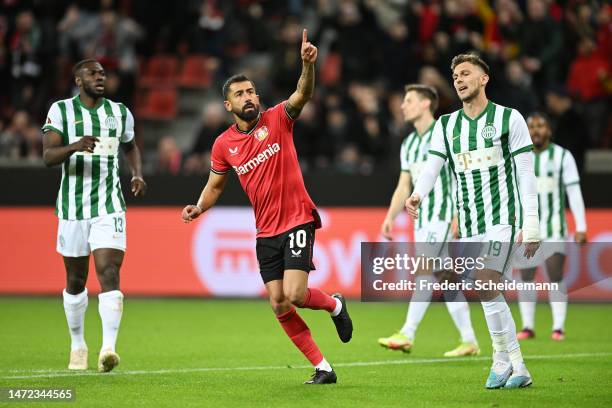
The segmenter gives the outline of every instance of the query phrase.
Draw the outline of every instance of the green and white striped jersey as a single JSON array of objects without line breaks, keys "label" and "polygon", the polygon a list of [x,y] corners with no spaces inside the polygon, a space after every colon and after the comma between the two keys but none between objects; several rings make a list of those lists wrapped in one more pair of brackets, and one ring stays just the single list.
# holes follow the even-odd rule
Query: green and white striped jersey
[{"label": "green and white striped jersey", "polygon": [[134,137],[134,119],[131,113],[123,104],[114,102],[104,98],[97,108],[91,109],[83,106],[78,95],[73,98],[57,101],[50,107],[46,122],[42,128],[43,132],[52,130],[61,135],[64,146],[73,143],[83,136],[94,136],[99,138],[93,153],[75,152],[62,165],[62,178],[56,205],[56,213],[59,218],[67,220],[82,220],[126,210],[119,179],[119,158],[118,154],[119,144],[131,141]]},{"label": "green and white striped jersey", "polygon": [[567,233],[565,210],[566,187],[575,184],[579,184],[580,180],[575,160],[571,153],[566,149],[551,142],[546,149],[538,153],[534,152],[534,164],[537,181],[539,217],[540,221],[540,236],[544,239],[560,239],[565,237]]},{"label": "green and white striped jersey", "polygon": [[[448,164],[445,164],[442,168],[440,175],[436,181],[434,187],[427,197],[424,198],[419,213],[419,217],[416,223],[416,228],[422,228],[423,222],[440,221],[451,222],[453,215],[453,207],[452,198],[453,182]],[[401,171],[406,171],[411,173],[412,183],[415,185],[421,170],[426,162],[435,122],[421,136],[415,131],[406,137],[402,143],[400,151],[401,167]]]},{"label": "green and white striped jersey", "polygon": [[460,237],[469,237],[483,233],[492,226],[501,224],[510,225],[520,228],[522,224],[522,215],[514,155],[532,150],[532,144],[526,122],[518,111],[495,104],[489,101],[486,108],[478,117],[471,119],[464,113],[462,109],[439,118],[434,128],[429,152],[448,160],[457,182],[456,202],[459,232]]}]

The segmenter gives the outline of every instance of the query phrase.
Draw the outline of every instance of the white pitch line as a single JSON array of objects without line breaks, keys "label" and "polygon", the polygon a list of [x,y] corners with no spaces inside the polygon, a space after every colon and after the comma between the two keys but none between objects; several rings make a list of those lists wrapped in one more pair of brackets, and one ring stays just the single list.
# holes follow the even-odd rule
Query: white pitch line
[{"label": "white pitch line", "polygon": [[[271,370],[281,370],[289,368],[302,369],[313,368],[309,365],[297,365],[289,366],[257,366],[235,367],[209,367],[176,369],[142,370],[116,371],[110,373],[100,373],[92,371],[79,372],[66,370],[51,372],[44,374],[27,375],[5,376],[0,378],[4,380],[33,379],[38,378],[78,377],[89,376],[110,376],[137,375],[176,374],[206,372],[248,371]],[[479,361],[490,361],[491,357],[487,356],[479,357],[441,358],[389,360],[337,363],[333,365],[336,367],[358,367],[371,366],[394,365],[429,364]],[[525,360],[565,359],[572,358],[607,357],[612,356],[612,352],[603,352],[601,353],[583,353],[548,355],[537,355],[525,356]],[[45,370],[32,370],[29,372],[40,372]],[[16,370],[12,372],[23,372],[26,370]]]}]

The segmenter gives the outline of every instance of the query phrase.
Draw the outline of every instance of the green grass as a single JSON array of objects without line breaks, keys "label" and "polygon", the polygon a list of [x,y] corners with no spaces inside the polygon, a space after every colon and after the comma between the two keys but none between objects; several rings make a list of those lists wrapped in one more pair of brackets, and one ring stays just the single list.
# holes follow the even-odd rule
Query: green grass
[{"label": "green grass", "polygon": [[[539,305],[537,313],[537,338],[523,344],[523,353],[534,379],[533,387],[519,390],[485,390],[483,386],[489,369],[490,342],[480,305],[472,304],[472,318],[483,352],[480,359],[436,361],[443,352],[457,345],[458,337],[444,304],[432,304],[421,325],[413,352],[409,354],[384,350],[376,344],[377,337],[390,334],[401,326],[405,315],[405,304],[374,304],[348,303],[355,326],[354,339],[348,344],[340,343],[327,313],[307,310],[300,312],[309,325],[326,358],[335,365],[340,383],[332,386],[309,387],[301,384],[311,373],[306,361],[286,337],[264,301],[140,299],[126,299],[118,347],[122,364],[110,374],[98,374],[93,370],[101,340],[101,331],[96,299],[91,298],[86,320],[86,337],[90,350],[90,370],[84,375],[66,371],[69,346],[69,338],[60,297],[54,298],[0,298],[0,387],[68,387],[76,389],[76,403],[52,403],[53,407],[68,406],[132,407],[243,406],[281,407],[338,406],[539,406],[612,406],[612,305],[570,305],[567,326],[567,341],[559,343],[550,340],[550,311],[547,305]],[[382,362],[378,365],[342,365],[354,362]],[[5,404],[4,406],[42,406],[46,404]],[[198,370],[205,368],[235,368],[231,370]],[[10,377],[40,375],[40,377],[19,379]],[[269,367],[265,369],[239,369],[246,367]],[[546,358],[560,355],[564,358]]]}]

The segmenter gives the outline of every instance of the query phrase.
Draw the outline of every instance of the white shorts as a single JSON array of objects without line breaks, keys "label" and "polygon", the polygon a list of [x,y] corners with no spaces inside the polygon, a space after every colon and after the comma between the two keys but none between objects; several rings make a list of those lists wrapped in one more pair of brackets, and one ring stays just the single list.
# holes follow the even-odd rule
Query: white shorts
[{"label": "white shorts", "polygon": [[470,256],[476,255],[483,258],[483,263],[485,268],[497,271],[502,275],[511,269],[512,257],[518,246],[516,242],[518,231],[513,225],[495,225],[487,229],[485,233],[468,237],[460,238],[460,243],[481,243],[479,247],[469,247]]},{"label": "white shorts", "polygon": [[125,251],[126,247],[126,220],[124,211],[111,214],[104,215],[89,219],[81,220],[59,220],[57,240],[57,252],[66,257],[77,257],[88,256],[90,252],[100,248],[110,248]]},{"label": "white shorts", "polygon": [[556,238],[552,239],[548,239],[543,241],[533,257],[529,259],[524,256],[524,251],[518,251],[514,254],[513,261],[513,267],[517,269],[524,269],[535,268],[544,264],[546,260],[556,253],[565,254],[566,252],[566,238]]},{"label": "white shorts", "polygon": [[419,256],[423,255],[428,258],[443,257],[443,258],[448,256],[448,243],[451,239],[451,223],[439,220],[430,222],[420,228],[415,228],[414,234],[415,250],[415,255]]}]

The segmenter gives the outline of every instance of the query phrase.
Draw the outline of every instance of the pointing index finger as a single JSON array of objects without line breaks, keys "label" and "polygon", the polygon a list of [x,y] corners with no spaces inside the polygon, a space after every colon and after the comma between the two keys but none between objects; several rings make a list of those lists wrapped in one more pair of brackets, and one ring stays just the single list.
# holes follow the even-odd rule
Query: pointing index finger
[{"label": "pointing index finger", "polygon": [[307,30],[305,27],[303,30],[302,39],[302,43],[306,43],[307,41]]}]

